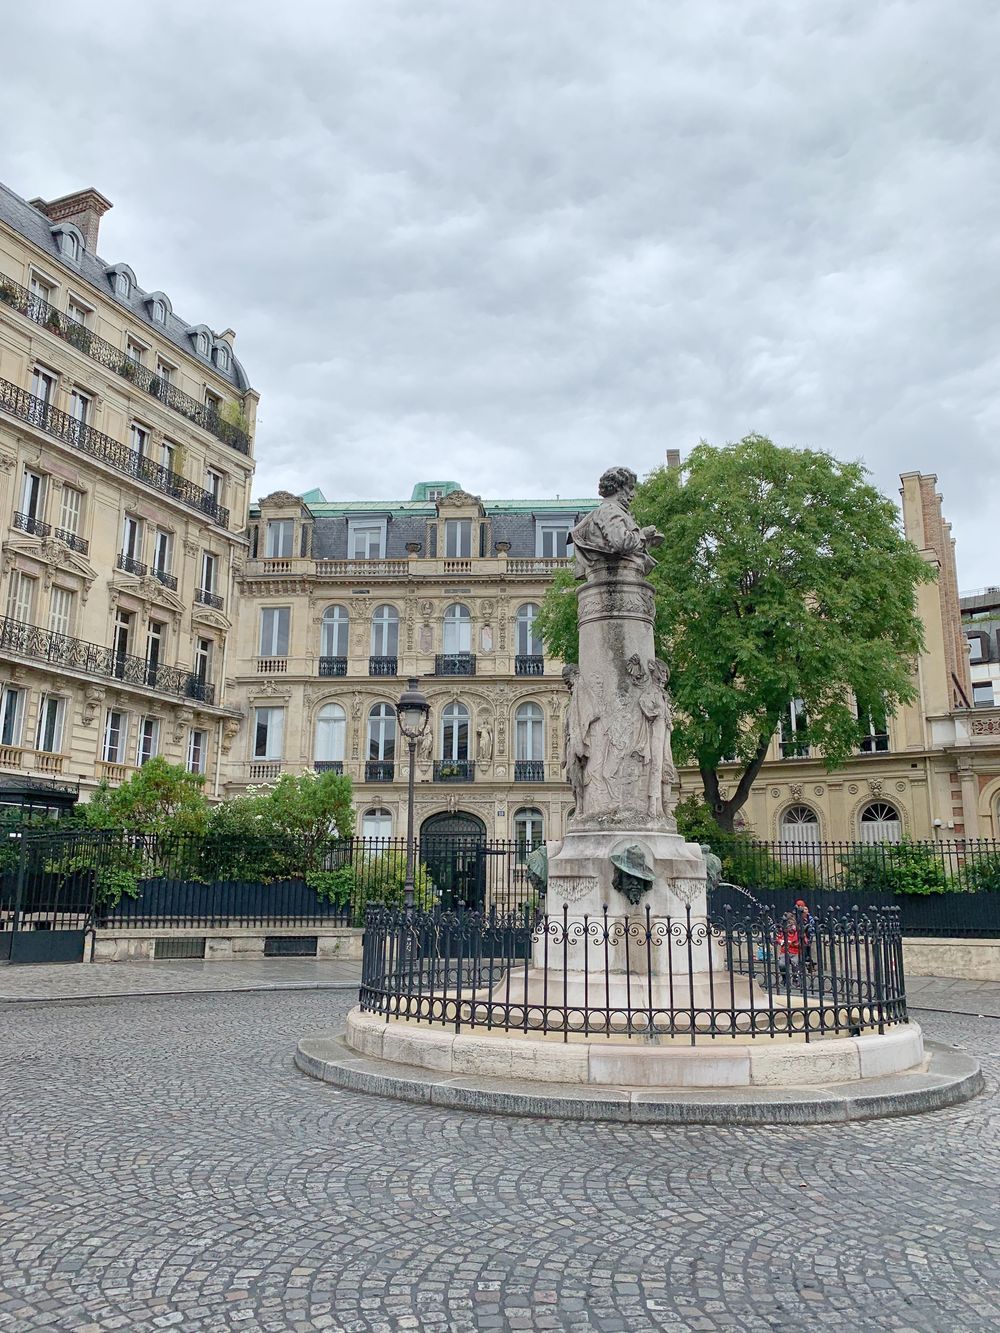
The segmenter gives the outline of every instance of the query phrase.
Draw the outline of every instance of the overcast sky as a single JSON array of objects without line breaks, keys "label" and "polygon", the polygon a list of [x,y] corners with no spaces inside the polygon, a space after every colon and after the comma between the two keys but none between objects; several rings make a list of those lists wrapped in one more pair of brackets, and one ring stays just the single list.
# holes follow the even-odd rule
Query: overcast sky
[{"label": "overcast sky", "polygon": [[487,498],[592,494],[603,466],[625,461],[642,473],[703,437],[717,444],[752,431],[867,462],[880,486],[896,499],[900,470],[936,471],[957,538],[961,587],[998,583],[1000,173],[997,152],[1000,6],[990,0],[490,0],[220,0],[47,2],[3,7],[6,58],[0,88],[0,179],[29,199],[96,185],[116,206],[102,221],[101,257],[130,263],[146,290],[164,289],[184,319],[237,330],[236,349],[261,396],[255,493],[320,486],[330,498],[403,498],[416,480],[450,478]]}]

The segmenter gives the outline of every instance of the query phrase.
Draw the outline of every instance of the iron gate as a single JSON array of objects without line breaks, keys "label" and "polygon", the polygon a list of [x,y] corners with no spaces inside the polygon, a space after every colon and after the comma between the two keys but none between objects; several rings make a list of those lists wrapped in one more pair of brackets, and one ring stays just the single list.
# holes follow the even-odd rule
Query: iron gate
[{"label": "iron gate", "polygon": [[95,877],[93,868],[74,869],[63,857],[60,863],[54,860],[50,838],[13,834],[4,850],[3,869],[0,873],[0,960],[12,963],[83,962],[86,933],[93,923]]}]

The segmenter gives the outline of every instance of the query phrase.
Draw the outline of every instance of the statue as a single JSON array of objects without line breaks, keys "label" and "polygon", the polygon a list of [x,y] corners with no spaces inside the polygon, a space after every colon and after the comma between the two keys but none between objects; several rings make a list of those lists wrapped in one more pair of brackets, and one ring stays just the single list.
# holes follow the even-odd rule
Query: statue
[{"label": "statue", "polygon": [[477,732],[477,757],[480,762],[487,763],[491,761],[493,750],[493,738],[492,731],[487,720],[482,719]]},{"label": "statue", "polygon": [[575,572],[578,578],[586,578],[603,564],[614,562],[629,566],[641,575],[649,572],[656,563],[647,548],[662,544],[663,536],[652,525],[640,528],[631,513],[630,507],[637,481],[636,474],[628,468],[619,467],[607,470],[600,479],[598,489],[603,502],[572,529],[571,538],[575,554]]}]

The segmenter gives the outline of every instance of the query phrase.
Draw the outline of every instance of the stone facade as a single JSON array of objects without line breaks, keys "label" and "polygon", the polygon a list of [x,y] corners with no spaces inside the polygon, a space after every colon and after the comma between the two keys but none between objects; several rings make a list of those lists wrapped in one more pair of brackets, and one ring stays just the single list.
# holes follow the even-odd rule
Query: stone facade
[{"label": "stone facade", "polygon": [[96,253],[99,221],[110,204],[92,189],[51,203],[28,204],[0,186],[0,563],[0,784],[8,799],[47,782],[79,783],[83,799],[103,777],[118,782],[154,752],[206,773],[209,793],[220,792],[220,763],[241,719],[226,697],[224,668],[234,624],[236,581],[245,555],[256,397],[232,351],[233,335],[183,323],[163,292],[145,293],[125,265],[107,265]]}]

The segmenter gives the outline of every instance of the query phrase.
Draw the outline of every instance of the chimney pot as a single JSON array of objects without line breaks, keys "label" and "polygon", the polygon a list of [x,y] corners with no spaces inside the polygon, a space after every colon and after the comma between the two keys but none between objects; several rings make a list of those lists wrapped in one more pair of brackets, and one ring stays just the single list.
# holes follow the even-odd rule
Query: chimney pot
[{"label": "chimney pot", "polygon": [[70,222],[79,228],[83,236],[86,249],[96,254],[100,221],[103,215],[112,207],[112,203],[95,189],[91,187],[48,201],[38,198],[30,200],[30,205],[40,211],[53,223]]}]

